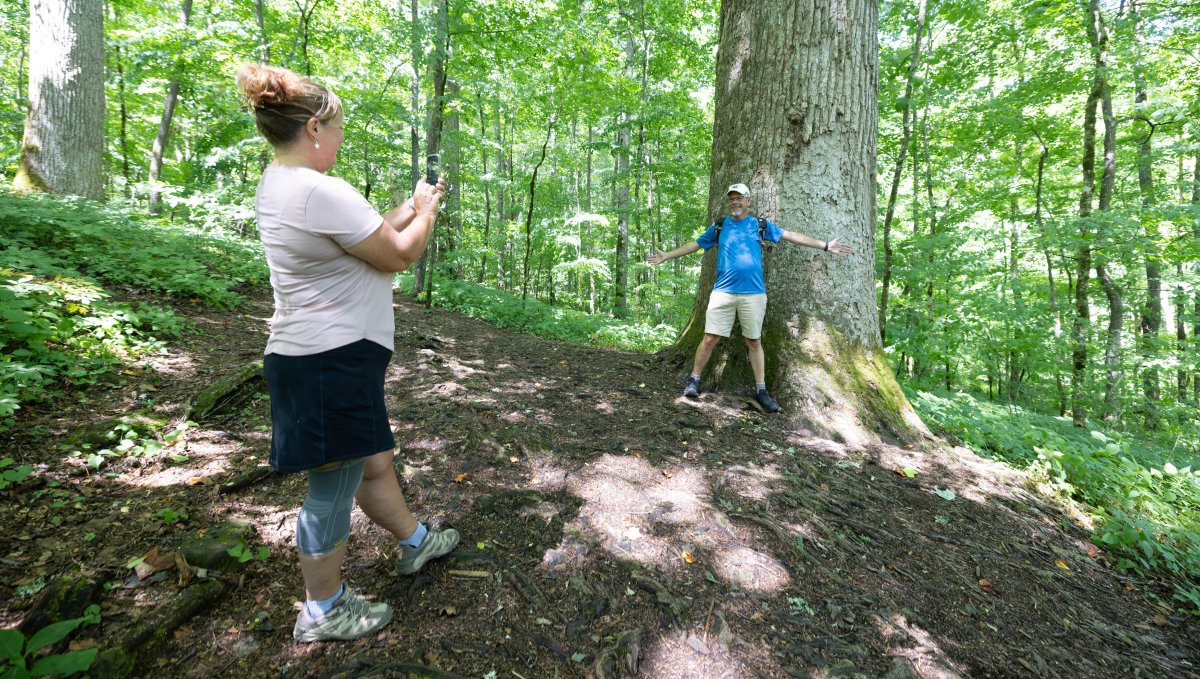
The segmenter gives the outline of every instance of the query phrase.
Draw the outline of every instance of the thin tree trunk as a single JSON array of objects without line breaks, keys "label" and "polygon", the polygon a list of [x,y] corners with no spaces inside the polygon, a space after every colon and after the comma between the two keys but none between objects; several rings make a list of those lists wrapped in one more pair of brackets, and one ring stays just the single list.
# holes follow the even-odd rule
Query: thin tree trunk
[{"label": "thin tree trunk", "polygon": [[[159,185],[165,150],[168,143],[175,110],[178,101],[183,73],[182,60],[177,60],[170,80],[159,127],[152,146],[148,180],[150,189],[148,210],[150,215],[160,215],[162,206],[161,190]],[[186,31],[192,12],[193,0],[183,0],[180,28]]]},{"label": "thin tree trunk", "polygon": [[927,0],[919,0],[916,30],[905,88],[901,144],[895,164],[883,227],[883,240],[884,258],[879,307],[879,324],[882,343],[887,346],[887,317],[893,257],[891,241],[891,227],[894,216],[900,181],[911,136],[911,102],[915,78],[919,65],[922,39],[925,27]]},{"label": "thin tree trunk", "polygon": [[265,23],[264,0],[255,0],[255,8],[256,20],[259,31],[259,35],[262,63],[271,63],[270,47],[270,43],[268,39]]},{"label": "thin tree trunk", "polygon": [[488,176],[488,159],[486,137],[487,119],[482,97],[477,96],[480,119],[479,131],[482,160],[482,181],[485,200],[485,218],[483,238],[483,252],[477,282],[481,284],[485,281],[488,256],[490,246],[491,208],[491,195],[490,188],[491,182]]},{"label": "thin tree trunk", "polygon": [[[1096,263],[1096,271],[1109,304],[1109,318],[1105,357],[1105,388],[1103,417],[1110,420],[1116,417],[1116,393],[1123,374],[1121,367],[1121,347],[1123,330],[1124,312],[1121,292],[1106,270],[1106,257],[1099,257]],[[1102,81],[1101,106],[1105,127],[1103,172],[1098,206],[1100,211],[1106,213],[1110,210],[1115,181],[1116,121],[1113,111],[1111,93],[1107,77],[1106,47],[1108,38],[1105,34],[1098,46],[1097,71]],[[1101,35],[1104,31],[1102,16],[1098,20]],[[1098,234],[1107,241],[1107,228],[1105,234]]]},{"label": "thin tree trunk", "polygon": [[122,176],[124,180],[124,193],[127,199],[132,196],[132,187],[131,166],[129,157],[127,127],[128,129],[128,114],[126,100],[126,91],[121,46],[117,45],[115,51],[115,59],[118,77],[117,82],[118,88],[119,130],[119,142],[122,164]]},{"label": "thin tree trunk", "polygon": [[[1158,369],[1153,365],[1158,356],[1158,340],[1162,322],[1161,275],[1159,261],[1157,219],[1142,219],[1146,231],[1144,248],[1145,270],[1147,289],[1146,307],[1143,311],[1141,327],[1141,353],[1143,365],[1143,394],[1145,401],[1144,426],[1151,431],[1158,428],[1157,412],[1160,393]],[[1154,126],[1142,109],[1147,101],[1146,85],[1140,50],[1140,0],[1131,0],[1129,5],[1134,45],[1135,118],[1144,122],[1148,128],[1145,134],[1139,141],[1137,164],[1139,190],[1143,211],[1148,213],[1154,205],[1152,142]]]},{"label": "thin tree trunk", "polygon": [[538,172],[546,157],[548,147],[552,139],[555,125],[555,116],[552,112],[539,159],[532,171],[529,186],[529,199],[526,213],[525,236],[525,247],[523,271],[524,277],[522,295],[523,301],[527,299],[529,283],[529,265],[532,248],[532,225],[535,201],[535,191]]}]

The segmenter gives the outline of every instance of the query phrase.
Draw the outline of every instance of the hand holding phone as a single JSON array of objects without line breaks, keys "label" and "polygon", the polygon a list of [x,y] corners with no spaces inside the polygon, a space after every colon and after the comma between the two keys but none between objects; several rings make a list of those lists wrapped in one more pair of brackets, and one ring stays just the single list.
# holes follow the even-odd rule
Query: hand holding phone
[{"label": "hand holding phone", "polygon": [[431,185],[436,185],[439,178],[439,170],[440,154],[436,154],[427,155],[427,160],[425,178],[427,183]]}]

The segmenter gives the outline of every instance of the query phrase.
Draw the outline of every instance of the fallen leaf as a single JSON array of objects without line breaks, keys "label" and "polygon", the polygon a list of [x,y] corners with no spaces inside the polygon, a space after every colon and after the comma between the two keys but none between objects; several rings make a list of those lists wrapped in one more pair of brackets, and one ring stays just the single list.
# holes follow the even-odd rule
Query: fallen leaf
[{"label": "fallen leaf", "polygon": [[978,581],[979,586],[987,592],[994,595],[998,594],[994,587],[992,582],[988,579],[984,578]]},{"label": "fallen leaf", "polygon": [[449,617],[454,617],[457,615],[457,611],[456,607],[450,606],[440,608],[439,612],[442,616]]},{"label": "fallen leaf", "polygon": [[1167,616],[1162,613],[1156,613],[1152,620],[1155,625],[1160,626],[1166,626],[1169,622]]},{"label": "fallen leaf", "polygon": [[182,627],[175,630],[174,635],[175,641],[183,641],[187,639],[192,635],[193,631],[190,627]]},{"label": "fallen leaf", "polygon": [[453,483],[461,483],[468,477],[468,473],[465,472],[458,474],[453,477]]},{"label": "fallen leaf", "polygon": [[509,458],[510,462],[515,463],[519,461],[519,458],[515,456],[510,456]]},{"label": "fallen leaf", "polygon": [[672,474],[666,470],[662,470],[661,473],[665,478],[672,478]]},{"label": "fallen leaf", "polygon": [[1089,544],[1087,547],[1087,555],[1093,559],[1097,559],[1100,555],[1100,551],[1095,545]]},{"label": "fallen leaf", "polygon": [[188,486],[205,485],[210,485],[214,483],[213,477],[201,476],[196,476],[188,479],[186,483]]},{"label": "fallen leaf", "polygon": [[946,489],[936,489],[932,492],[940,497],[946,500],[950,501],[956,499],[956,494],[952,490]]},{"label": "fallen leaf", "polygon": [[830,486],[826,483],[820,483],[820,488],[824,491],[828,492],[830,490]]},{"label": "fallen leaf", "polygon": [[682,558],[686,563],[691,564],[695,563],[696,559],[689,551],[684,551],[682,554]]},{"label": "fallen leaf", "polygon": [[1132,592],[1136,589],[1135,588],[1132,584],[1126,584],[1126,589],[1128,592]]},{"label": "fallen leaf", "polygon": [[133,568],[139,579],[144,580],[156,572],[170,569],[175,566],[175,553],[160,554],[158,547],[154,547],[137,561]]},{"label": "fallen leaf", "polygon": [[1062,559],[1055,560],[1055,565],[1061,569],[1069,571],[1070,570],[1069,565],[1066,561]]}]

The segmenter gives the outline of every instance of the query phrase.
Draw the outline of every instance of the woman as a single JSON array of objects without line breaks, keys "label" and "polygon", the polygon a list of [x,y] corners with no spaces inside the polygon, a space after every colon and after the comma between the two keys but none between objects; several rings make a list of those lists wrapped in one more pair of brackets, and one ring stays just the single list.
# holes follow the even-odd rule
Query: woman
[{"label": "woman", "polygon": [[423,253],[435,223],[444,182],[431,186],[422,179],[408,202],[382,216],[346,181],[323,174],[334,165],[343,137],[343,109],[336,95],[311,80],[280,68],[246,63],[237,74],[237,84],[254,111],[258,130],[274,148],[275,161],[264,170],[255,198],[258,224],[270,269],[275,305],[263,367],[271,398],[272,426],[271,465],[280,472],[307,471],[309,490],[297,520],[296,538],[307,597],[292,634],[299,642],[354,639],[377,631],[390,621],[392,610],[387,604],[369,602],[345,586],[340,575],[354,500],[369,518],[392,533],[400,543],[394,573],[413,574],[429,560],[449,553],[460,539],[456,530],[427,529],[408,510],[392,464],[394,442],[384,403],[384,375],[393,350],[392,274],[405,269]]}]

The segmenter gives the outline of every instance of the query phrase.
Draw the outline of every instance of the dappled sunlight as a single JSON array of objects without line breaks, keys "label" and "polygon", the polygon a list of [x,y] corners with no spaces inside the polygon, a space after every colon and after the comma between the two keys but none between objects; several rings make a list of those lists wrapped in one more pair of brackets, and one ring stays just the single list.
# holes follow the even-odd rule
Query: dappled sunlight
[{"label": "dappled sunlight", "polygon": [[716,639],[712,638],[702,629],[674,629],[665,632],[645,645],[643,659],[637,675],[651,679],[693,679],[702,677],[706,679],[733,679],[769,675],[773,675],[779,668],[758,666],[751,668],[746,665],[745,661],[733,654]]},{"label": "dappled sunlight", "polygon": [[1028,477],[1024,472],[1003,464],[980,457],[968,449],[960,447],[949,450],[911,450],[883,444],[876,444],[869,449],[879,466],[887,470],[911,470],[918,480],[924,478],[950,489],[963,498],[984,504],[991,502],[997,497],[1020,501],[1028,500],[1028,494],[1020,490]]},{"label": "dappled sunlight", "polygon": [[[566,525],[561,545],[543,555],[543,567],[578,567],[594,544],[616,555],[672,574],[711,559],[710,570],[747,591],[778,592],[787,587],[790,577],[786,568],[769,551],[754,544],[753,535],[737,527],[707,500],[709,480],[705,470],[679,465],[657,468],[639,457],[604,455],[576,472],[564,476],[566,489],[585,501],[575,519]],[[534,474],[533,486],[538,486],[540,477],[555,477],[552,470],[544,469]],[[734,478],[740,473],[730,469],[722,474]],[[548,478],[540,484],[551,484]]]},{"label": "dappled sunlight", "polygon": [[759,592],[781,592],[788,584],[790,577],[785,566],[776,559],[761,552],[742,546],[735,546],[727,549],[718,549],[715,553],[714,566],[715,574],[744,590]]},{"label": "dappled sunlight", "polygon": [[722,487],[727,488],[741,497],[757,501],[765,501],[776,488],[778,483],[782,478],[782,473],[776,465],[769,465],[764,467],[735,465],[726,468],[719,475],[717,481]]},{"label": "dappled sunlight", "polygon": [[[164,448],[157,456],[163,464],[148,464],[149,460],[143,460],[141,465],[125,469],[114,481],[125,485],[139,487],[164,487],[202,485],[215,485],[223,481],[231,469],[240,462],[260,460],[259,456],[254,454],[246,455],[251,449],[243,443],[228,438],[218,433],[192,431],[177,445]],[[269,441],[264,433],[256,433],[255,442],[261,441],[261,461],[265,463],[268,453]],[[170,461],[171,456],[181,456],[185,459],[177,463]]]},{"label": "dappled sunlight", "polygon": [[448,398],[461,391],[464,388],[456,382],[442,382],[434,383],[424,390],[418,395],[424,398]]},{"label": "dappled sunlight", "polygon": [[968,674],[966,670],[952,661],[929,632],[920,627],[910,623],[903,615],[894,614],[888,620],[878,616],[875,620],[875,626],[881,637],[888,645],[887,652],[892,656],[904,658],[909,662],[922,679],[957,679]]}]

